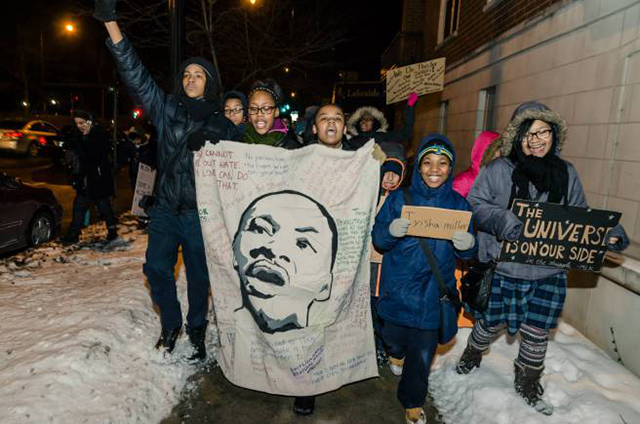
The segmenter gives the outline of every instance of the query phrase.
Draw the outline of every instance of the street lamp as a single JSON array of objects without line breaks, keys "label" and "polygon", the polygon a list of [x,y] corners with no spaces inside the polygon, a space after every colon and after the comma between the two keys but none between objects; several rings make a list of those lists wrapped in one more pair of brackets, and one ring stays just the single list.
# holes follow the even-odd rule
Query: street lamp
[{"label": "street lamp", "polygon": [[[40,35],[40,76],[42,88],[44,92],[44,76],[45,72],[44,57],[44,30],[40,29],[39,35]],[[76,30],[75,25],[71,22],[64,22],[63,25],[64,32],[68,34],[74,34]],[[43,103],[44,113],[47,114],[47,104],[46,99]]]}]

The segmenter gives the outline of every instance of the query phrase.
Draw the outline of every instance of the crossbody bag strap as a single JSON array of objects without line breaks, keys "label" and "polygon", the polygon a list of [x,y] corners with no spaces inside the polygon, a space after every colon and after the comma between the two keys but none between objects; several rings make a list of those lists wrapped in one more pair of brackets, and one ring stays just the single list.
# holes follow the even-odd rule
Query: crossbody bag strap
[{"label": "crossbody bag strap", "polygon": [[[437,261],[432,251],[428,246],[426,242],[423,237],[419,237],[421,247],[426,257],[428,263],[435,277],[438,284],[441,298],[448,296],[451,298],[444,282],[444,280],[437,264]],[[413,204],[411,196],[409,192],[409,188],[405,187],[403,190],[403,195],[406,205],[409,205]]]}]

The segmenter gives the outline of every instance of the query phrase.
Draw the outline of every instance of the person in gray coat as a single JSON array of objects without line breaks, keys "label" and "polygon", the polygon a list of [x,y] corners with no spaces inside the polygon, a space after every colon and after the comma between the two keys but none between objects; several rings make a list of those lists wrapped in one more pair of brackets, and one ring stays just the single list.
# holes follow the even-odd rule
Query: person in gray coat
[{"label": "person in gray coat", "polygon": [[[566,139],[567,123],[560,115],[539,102],[528,102],[518,106],[502,136],[494,142],[502,156],[491,162],[481,171],[468,196],[478,228],[479,258],[481,262],[495,262],[500,254],[502,240],[513,241],[518,239],[523,229],[523,224],[510,209],[513,199],[529,199],[581,207],[588,207],[580,179],[574,166],[559,156]],[[494,274],[488,308],[482,313],[474,312],[476,320],[466,348],[456,367],[458,374],[466,374],[480,365],[483,353],[487,351],[497,332],[506,325],[509,335],[519,332],[521,337],[518,356],[515,362],[515,390],[531,406],[545,415],[552,415],[553,407],[542,399],[544,391],[540,381],[544,367],[549,331],[556,327],[565,302],[567,278],[566,271],[555,267],[508,262],[498,262]],[[609,232],[607,247],[612,250],[623,250],[628,246],[629,240],[622,226],[618,225]]]}]

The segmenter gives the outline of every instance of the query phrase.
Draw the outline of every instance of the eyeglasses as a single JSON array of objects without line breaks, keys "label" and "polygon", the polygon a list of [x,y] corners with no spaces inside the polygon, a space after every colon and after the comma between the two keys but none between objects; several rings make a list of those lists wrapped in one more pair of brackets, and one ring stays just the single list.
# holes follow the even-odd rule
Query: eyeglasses
[{"label": "eyeglasses", "polygon": [[550,128],[548,128],[536,132],[528,133],[525,136],[526,141],[533,141],[535,137],[539,140],[548,140],[552,132]]},{"label": "eyeglasses", "polygon": [[227,115],[235,115],[240,113],[243,112],[243,108],[237,108],[233,109],[224,109],[224,114]]},{"label": "eyeglasses", "polygon": [[258,107],[252,106],[248,107],[249,114],[254,115],[258,114],[260,112],[266,115],[270,115],[276,108],[275,106],[268,105],[264,105],[266,106]]}]

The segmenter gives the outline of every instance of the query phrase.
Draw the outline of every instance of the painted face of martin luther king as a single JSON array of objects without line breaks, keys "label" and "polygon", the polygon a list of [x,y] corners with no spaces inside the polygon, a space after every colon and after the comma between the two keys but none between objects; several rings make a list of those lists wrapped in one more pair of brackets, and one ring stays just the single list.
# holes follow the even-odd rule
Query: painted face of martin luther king
[{"label": "painted face of martin luther king", "polygon": [[308,326],[308,312],[312,302],[327,300],[330,296],[332,280],[332,269],[337,248],[337,232],[335,222],[323,206],[302,193],[287,190],[265,195],[255,199],[243,213],[234,241],[234,264],[239,276],[244,306],[250,311],[261,330],[270,333],[300,328]]}]

